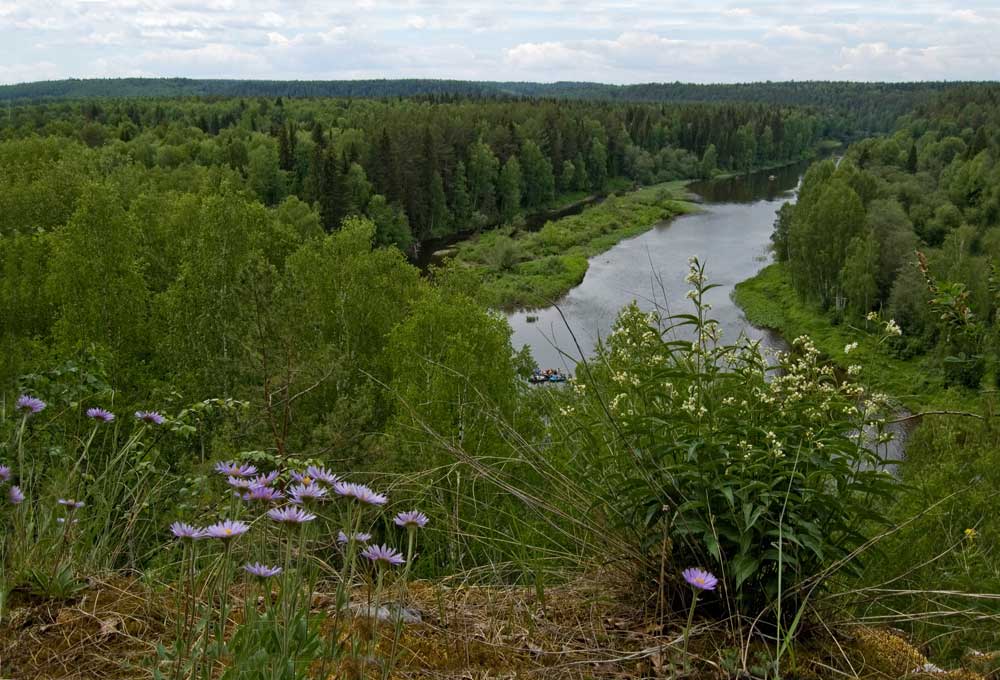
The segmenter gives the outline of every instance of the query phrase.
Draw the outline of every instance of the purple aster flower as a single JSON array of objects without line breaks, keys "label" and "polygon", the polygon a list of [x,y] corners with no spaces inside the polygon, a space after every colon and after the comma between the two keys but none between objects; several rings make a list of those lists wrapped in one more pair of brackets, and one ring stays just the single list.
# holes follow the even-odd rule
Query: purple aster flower
[{"label": "purple aster flower", "polygon": [[115,415],[108,410],[98,407],[94,407],[87,409],[86,416],[96,421],[100,421],[105,423],[109,423],[115,420]]},{"label": "purple aster flower", "polygon": [[258,485],[250,486],[248,491],[241,496],[244,501],[253,502],[257,501],[264,502],[276,502],[282,500],[284,496],[281,491],[268,486]]},{"label": "purple aster flower", "polygon": [[188,524],[181,522],[175,522],[170,525],[170,529],[174,536],[183,540],[196,540],[204,537],[205,535],[204,530],[200,529]]},{"label": "purple aster flower", "polygon": [[385,504],[388,500],[386,496],[375,492],[365,485],[357,485],[354,494],[354,498],[360,502],[371,505],[376,505],[380,506]]},{"label": "purple aster flower", "polygon": [[254,483],[252,479],[238,477],[232,476],[227,477],[227,483],[232,487],[245,490],[253,487]]},{"label": "purple aster flower", "polygon": [[310,466],[306,470],[306,476],[311,477],[313,480],[324,483],[331,486],[335,484],[339,481],[339,477],[324,467]]},{"label": "purple aster flower", "polygon": [[232,461],[217,462],[214,467],[215,471],[223,475],[238,477],[251,477],[257,473],[257,469],[254,465],[240,463]]},{"label": "purple aster flower", "polygon": [[281,523],[294,524],[302,524],[314,520],[316,516],[297,507],[286,507],[279,509],[272,509],[267,512],[267,516],[274,521]]},{"label": "purple aster flower", "polygon": [[204,537],[216,538],[224,540],[229,540],[245,533],[249,530],[249,526],[241,521],[226,520],[207,527],[203,531]]},{"label": "purple aster flower", "polygon": [[[367,543],[371,540],[372,536],[370,533],[358,532],[353,534],[354,541],[360,543]],[[342,531],[338,532],[337,541],[338,543],[345,544],[349,542],[349,537]]]},{"label": "purple aster flower", "polygon": [[10,480],[11,476],[11,470],[9,466],[4,465],[0,465],[0,482],[6,482]]},{"label": "purple aster flower", "polygon": [[162,425],[165,421],[165,417],[160,413],[156,411],[136,411],[134,415],[139,420],[145,423],[149,424]]},{"label": "purple aster flower", "polygon": [[256,486],[267,486],[274,482],[278,477],[280,473],[276,470],[270,472],[265,474],[261,474],[253,478],[253,484]]},{"label": "purple aster flower", "polygon": [[283,570],[281,566],[268,566],[257,562],[252,564],[248,563],[242,568],[249,574],[263,580],[281,574]]},{"label": "purple aster flower", "polygon": [[396,515],[394,522],[397,526],[409,529],[424,528],[429,520],[427,516],[417,510],[413,510],[408,512],[402,512]]},{"label": "purple aster flower", "polygon": [[306,472],[300,472],[293,470],[289,470],[289,474],[295,482],[305,485],[310,485],[317,481]]},{"label": "purple aster flower", "polygon": [[383,505],[388,501],[386,496],[375,492],[365,485],[352,483],[337,482],[334,486],[334,492],[339,495],[357,500],[360,502],[372,505]]},{"label": "purple aster flower", "polygon": [[62,505],[66,507],[70,510],[75,510],[84,507],[84,502],[72,499],[63,499],[61,498],[57,500],[58,504]]},{"label": "purple aster flower", "polygon": [[711,573],[705,570],[698,568],[688,568],[683,571],[682,575],[686,582],[693,587],[700,590],[714,590],[718,583],[718,579]]},{"label": "purple aster flower", "polygon": [[23,393],[16,401],[15,409],[25,414],[36,414],[46,408],[46,403],[40,399]]},{"label": "purple aster flower", "polygon": [[8,491],[8,497],[11,504],[17,505],[24,501],[25,497],[19,486],[13,484]]},{"label": "purple aster flower", "polygon": [[299,504],[310,501],[318,501],[323,499],[327,494],[327,489],[316,484],[298,484],[287,489],[289,495],[293,502]]},{"label": "purple aster flower", "polygon": [[361,553],[362,556],[381,566],[396,566],[404,564],[405,560],[401,553],[385,545],[374,545],[366,547]]}]

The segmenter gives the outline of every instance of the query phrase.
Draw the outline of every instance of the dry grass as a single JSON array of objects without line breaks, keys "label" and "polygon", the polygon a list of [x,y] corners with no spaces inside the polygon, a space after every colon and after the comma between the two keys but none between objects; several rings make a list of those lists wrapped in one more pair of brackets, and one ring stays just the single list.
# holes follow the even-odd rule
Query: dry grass
[{"label": "dry grass", "polygon": [[71,601],[43,600],[15,591],[6,617],[0,626],[0,678],[14,680],[49,679],[82,680],[86,679],[117,680],[148,677],[150,673],[143,669],[167,629],[165,623],[169,610],[161,597],[153,594],[133,580],[119,578],[106,581],[96,581],[79,596]]},{"label": "dry grass", "polygon": [[[584,579],[538,593],[535,589],[417,582],[410,587],[409,605],[421,613],[423,622],[406,628],[401,640],[399,662],[392,677],[476,680],[482,678],[543,678],[550,680],[585,678],[762,678],[753,660],[768,656],[764,643],[753,643],[747,651],[727,622],[697,622],[688,663],[682,653],[684,612],[673,612],[661,625],[641,607],[629,604],[632,599],[620,584],[603,577]],[[0,679],[126,680],[151,677],[156,644],[169,638],[172,628],[170,598],[155,594],[134,580],[121,579],[96,582],[72,602],[40,601],[19,594],[0,630]],[[968,670],[929,674],[912,673],[929,661],[898,632],[857,626],[831,632],[815,625],[795,654],[794,665],[787,658],[783,663],[783,677],[884,679],[930,677],[952,680],[973,680],[984,677]],[[387,655],[392,645],[393,627],[385,623],[379,628],[379,656]],[[351,669],[342,667],[328,677],[352,677]],[[318,597],[317,608],[329,607],[331,597]],[[357,630],[368,630],[369,623],[355,619]]]}]

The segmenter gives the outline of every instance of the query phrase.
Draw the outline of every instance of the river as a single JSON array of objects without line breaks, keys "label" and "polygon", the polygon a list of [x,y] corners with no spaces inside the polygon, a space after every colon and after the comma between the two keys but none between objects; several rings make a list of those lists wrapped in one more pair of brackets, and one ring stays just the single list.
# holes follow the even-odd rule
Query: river
[{"label": "river", "polygon": [[[557,307],[518,311],[508,315],[514,348],[528,345],[541,368],[561,368],[571,375],[580,356],[573,336],[587,357],[591,354],[598,338],[607,336],[620,309],[634,300],[645,310],[658,308],[681,313],[693,311],[687,298],[688,257],[695,255],[706,264],[708,281],[720,285],[705,296],[712,306],[711,316],[720,323],[724,341],[734,341],[742,333],[767,347],[785,350],[789,345],[778,333],[751,325],[730,296],[736,284],[755,275],[772,260],[769,245],[777,210],[785,203],[796,200],[796,192],[808,162],[734,178],[691,183],[688,188],[701,205],[701,211],[668,220],[591,258],[585,279],[559,302]],[[896,439],[878,449],[886,460],[902,460],[906,441],[914,423],[905,421],[888,425]],[[894,415],[900,419],[910,414],[902,409]]]},{"label": "river", "polygon": [[712,307],[712,315],[721,325],[724,340],[734,341],[741,332],[767,346],[785,347],[783,339],[769,331],[752,326],[730,297],[736,283],[751,277],[771,261],[769,246],[776,212],[784,203],[795,200],[796,190],[808,164],[802,163],[728,179],[692,183],[688,188],[701,204],[701,211],[661,222],[638,236],[620,242],[607,251],[591,258],[584,281],[570,291],[555,307],[518,311],[508,315],[514,348],[528,345],[541,368],[561,368],[571,374],[580,355],[573,340],[574,334],[585,355],[590,355],[599,337],[606,337],[620,309],[634,299],[647,311],[657,306],[672,312],[689,312],[693,309],[685,296],[690,287],[684,280],[688,270],[688,258],[693,255],[705,262],[710,282],[721,285],[706,296]]}]

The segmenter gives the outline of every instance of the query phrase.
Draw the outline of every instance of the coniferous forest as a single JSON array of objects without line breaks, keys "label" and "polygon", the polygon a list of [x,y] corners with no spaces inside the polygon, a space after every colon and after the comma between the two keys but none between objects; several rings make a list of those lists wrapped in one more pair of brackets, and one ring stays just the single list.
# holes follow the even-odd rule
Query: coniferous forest
[{"label": "coniferous forest", "polygon": [[[0,86],[0,373],[0,677],[200,678],[593,677],[800,678],[993,677],[1000,665],[997,389],[1000,385],[1000,86],[991,83],[663,85],[438,81],[218,81],[127,79]],[[806,168],[796,194],[775,213],[769,264],[734,292],[751,323],[786,338],[780,350],[722,334],[712,308],[713,282],[729,275],[693,256],[683,271],[686,305],[623,303],[612,327],[557,384],[543,386],[531,348],[516,346],[505,310],[549,304],[583,281],[592,258],[656,225],[702,210],[685,185],[767,175],[798,163]]]}]

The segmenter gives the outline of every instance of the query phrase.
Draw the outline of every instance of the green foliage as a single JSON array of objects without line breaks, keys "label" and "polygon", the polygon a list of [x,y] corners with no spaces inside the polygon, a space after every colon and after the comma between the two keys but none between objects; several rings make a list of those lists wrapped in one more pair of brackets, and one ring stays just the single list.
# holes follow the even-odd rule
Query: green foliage
[{"label": "green foliage", "polygon": [[149,315],[150,297],[143,275],[142,254],[138,247],[138,228],[134,221],[122,208],[117,193],[108,186],[93,186],[81,199],[79,206],[66,226],[51,238],[52,254],[45,283],[49,296],[58,311],[51,333],[66,354],[97,343],[119,357],[118,371],[139,360],[141,350],[150,340],[142,322]]},{"label": "green foliage", "polygon": [[500,173],[497,188],[500,210],[500,219],[507,224],[514,219],[520,210],[523,178],[519,162],[515,156],[511,156],[504,165]]},{"label": "green foliage", "polygon": [[471,298],[458,290],[431,289],[415,303],[407,319],[392,331],[386,354],[391,365],[391,392],[400,404],[393,428],[420,453],[407,455],[402,460],[419,460],[421,466],[433,467],[430,452],[438,448],[434,439],[426,441],[428,429],[458,446],[472,451],[493,450],[499,442],[495,424],[498,419],[511,419],[516,405],[515,373],[509,328],[503,318],[486,312]]},{"label": "green foliage", "polygon": [[607,157],[607,152],[605,146],[597,139],[593,139],[590,144],[586,165],[590,189],[594,191],[602,191],[608,180]]},{"label": "green foliage", "polygon": [[718,153],[714,144],[710,144],[706,149],[702,157],[701,164],[701,176],[704,178],[711,178],[717,172],[718,166]]},{"label": "green foliage", "polygon": [[607,343],[579,380],[582,397],[566,399],[560,416],[554,416],[552,439],[575,454],[566,475],[585,488],[611,524],[636,543],[636,555],[656,571],[664,534],[671,538],[669,559],[674,563],[711,565],[726,581],[724,593],[746,616],[791,617],[813,589],[822,586],[842,559],[847,570],[857,570],[857,561],[846,559],[881,521],[876,499],[890,499],[897,490],[871,443],[855,433],[867,429],[879,444],[885,404],[882,397],[867,395],[862,388],[837,383],[834,372],[807,338],[796,339],[794,353],[780,356],[777,367],[769,366],[755,345],[741,339],[731,346],[718,343],[718,324],[710,319],[702,296],[711,289],[696,261],[689,275],[695,312],[667,317],[643,313],[634,305],[623,310]]},{"label": "green foliage", "polygon": [[841,271],[841,285],[848,307],[861,315],[866,314],[873,306],[878,297],[878,285],[877,276],[879,264],[879,248],[872,231],[868,230],[862,235],[853,237],[847,248],[844,267]]},{"label": "green foliage", "polygon": [[522,147],[520,157],[520,164],[523,172],[524,192],[524,203],[526,207],[536,207],[546,204],[554,198],[555,192],[555,180],[551,161],[544,156],[538,144],[531,140],[527,140]]},{"label": "green foliage", "polygon": [[819,189],[807,191],[805,187],[793,219],[788,238],[788,262],[802,291],[825,306],[833,304],[840,295],[839,276],[847,256],[848,246],[853,238],[860,233],[864,223],[865,213],[861,199],[849,185],[835,175]]}]

